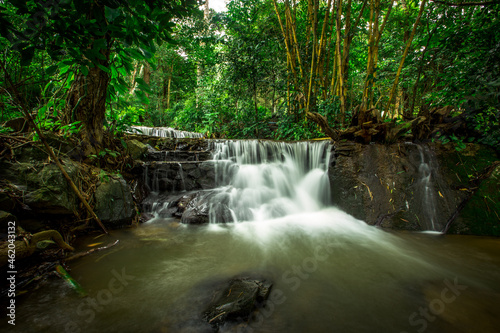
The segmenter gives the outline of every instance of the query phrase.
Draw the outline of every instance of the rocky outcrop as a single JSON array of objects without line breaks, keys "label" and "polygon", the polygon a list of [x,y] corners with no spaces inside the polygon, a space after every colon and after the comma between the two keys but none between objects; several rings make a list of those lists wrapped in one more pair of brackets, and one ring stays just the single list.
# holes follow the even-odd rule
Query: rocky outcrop
[{"label": "rocky outcrop", "polygon": [[142,164],[137,167],[137,172],[145,183],[152,191],[169,192],[173,192],[188,191],[210,189],[215,187],[215,172],[213,163],[208,161],[160,162],[153,161]]},{"label": "rocky outcrop", "polygon": [[[495,152],[485,147],[470,144],[465,151],[459,152],[452,148],[436,144],[426,145],[404,144],[383,145],[375,144],[365,145],[347,142],[336,144],[329,171],[333,203],[346,212],[370,224],[397,230],[431,230],[442,231],[449,219],[466,196],[467,181],[474,173],[474,167],[479,170],[497,159]],[[494,235],[498,232],[478,225],[495,224],[493,205],[490,199],[487,207],[484,200],[479,200],[480,210],[489,215],[481,222],[465,208],[452,229],[448,232],[487,235]],[[485,190],[494,201],[498,192],[498,180],[492,177],[490,181],[484,183]]]},{"label": "rocky outcrop", "polygon": [[[78,199],[72,191],[56,165],[33,161],[31,162],[20,162],[16,163],[4,162],[0,167],[0,173],[2,177],[24,192],[24,204],[31,209],[46,214],[66,215],[71,214],[78,209]],[[63,165],[66,171],[72,179],[77,179],[80,168],[78,163],[68,159],[62,159]]]},{"label": "rocky outcrop", "polygon": [[[386,229],[417,231],[428,230],[443,231],[451,217],[457,213],[457,208],[467,199],[471,186],[469,182],[480,170],[499,158],[494,151],[483,146],[468,144],[466,150],[456,151],[455,147],[436,144],[397,143],[392,145],[374,144],[367,145],[351,142],[339,142],[333,145],[329,169],[329,177],[333,204],[357,218]],[[151,191],[172,194],[178,193],[176,198],[169,198],[168,205],[160,210],[160,216],[181,218],[182,222],[192,224],[208,223],[211,214],[217,215],[217,221],[228,222],[233,221],[230,211],[225,204],[226,197],[223,191],[214,191],[216,174],[206,140],[195,139],[149,139],[151,145],[165,151],[150,150],[147,162],[139,166],[143,181]],[[483,182],[447,231],[451,233],[486,235],[500,235],[497,212],[499,199],[497,171],[489,179]]]},{"label": "rocky outcrop", "polygon": [[466,149],[460,152],[442,146],[438,147],[437,153],[441,167],[447,177],[447,181],[454,190],[461,193],[461,197],[466,196],[459,204],[460,210],[455,220],[450,223],[448,233],[493,236],[500,236],[500,166],[496,166],[488,176],[484,174],[498,157],[494,151],[483,146],[475,145],[468,145]]}]

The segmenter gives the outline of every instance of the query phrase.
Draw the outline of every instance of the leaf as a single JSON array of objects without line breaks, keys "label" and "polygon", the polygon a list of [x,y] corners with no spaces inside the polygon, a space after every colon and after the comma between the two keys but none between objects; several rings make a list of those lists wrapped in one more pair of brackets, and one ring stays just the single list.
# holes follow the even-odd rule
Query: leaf
[{"label": "leaf", "polygon": [[106,67],[100,64],[95,63],[97,64],[95,65],[103,71],[107,73],[111,73],[110,72],[109,68]]},{"label": "leaf", "polygon": [[114,9],[107,6],[105,6],[105,15],[106,19],[108,22],[112,22],[121,14],[120,11],[119,7]]},{"label": "leaf", "polygon": [[62,62],[59,67],[60,67],[60,75],[64,75],[65,74],[70,70],[71,66],[63,64]]},{"label": "leaf", "polygon": [[48,67],[45,72],[48,76],[52,76],[56,71],[58,68],[58,66],[57,65],[53,65],[49,67]]},{"label": "leaf", "polygon": [[83,75],[86,76],[88,75],[89,71],[87,67],[88,66],[81,66],[80,70]]},{"label": "leaf", "polygon": [[151,89],[147,83],[141,78],[136,78],[135,81],[138,85],[139,89],[147,93],[153,93]]},{"label": "leaf", "polygon": [[149,104],[149,101],[147,97],[144,92],[140,90],[136,90],[135,93],[136,95],[143,104]]}]

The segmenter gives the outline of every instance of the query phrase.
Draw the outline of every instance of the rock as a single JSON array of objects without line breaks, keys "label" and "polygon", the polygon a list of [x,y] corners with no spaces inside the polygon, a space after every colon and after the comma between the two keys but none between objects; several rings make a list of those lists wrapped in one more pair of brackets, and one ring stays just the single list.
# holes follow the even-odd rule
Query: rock
[{"label": "rock", "polygon": [[[329,174],[333,203],[343,210],[357,218],[363,220],[372,225],[377,224],[382,227],[397,230],[434,230],[441,231],[456,206],[461,200],[462,193],[453,190],[447,181],[436,155],[436,150],[433,146],[410,144],[394,144],[390,145],[374,144],[367,145],[347,143],[336,146],[330,165]],[[429,183],[423,183],[424,171],[429,178]],[[434,204],[434,211],[429,203]]]},{"label": "rock", "polygon": [[228,207],[228,202],[229,198],[226,192],[222,192],[217,190],[210,190],[208,191],[202,191],[197,193],[187,204],[181,218],[181,223],[192,224],[201,224],[208,223],[210,219],[209,213],[213,215],[218,223],[222,223],[233,222],[233,218]]},{"label": "rock", "polygon": [[[31,209],[41,213],[52,214],[63,214],[61,215],[71,214],[78,209],[78,199],[76,195],[72,190],[66,180],[62,175],[58,167],[54,164],[50,164],[42,167],[41,171],[34,169],[27,169],[26,180],[28,184],[27,188],[28,192],[25,196],[25,202]],[[72,179],[77,179],[78,175],[79,165],[71,160],[63,159],[63,167]]]},{"label": "rock", "polygon": [[245,278],[235,278],[229,281],[229,285],[222,291],[218,291],[218,298],[209,305],[202,315],[205,320],[216,329],[228,322],[234,321],[235,323],[248,320],[252,312],[263,305],[270,293],[272,286],[271,282],[264,280],[257,280]]},{"label": "rock", "polygon": [[490,177],[481,183],[478,190],[467,203],[455,222],[453,222],[449,233],[471,234],[475,235],[494,236],[500,236],[500,184],[500,165],[494,171]]},{"label": "rock", "polygon": [[128,152],[132,159],[140,159],[147,154],[148,150],[148,146],[138,140],[132,139],[127,142],[127,148]]},{"label": "rock", "polygon": [[119,227],[130,223],[135,215],[134,203],[132,197],[130,188],[127,184],[124,179],[120,177],[119,179],[110,178],[108,182],[101,183],[97,188],[95,194],[96,203],[95,212],[102,221],[103,223],[113,227]]}]

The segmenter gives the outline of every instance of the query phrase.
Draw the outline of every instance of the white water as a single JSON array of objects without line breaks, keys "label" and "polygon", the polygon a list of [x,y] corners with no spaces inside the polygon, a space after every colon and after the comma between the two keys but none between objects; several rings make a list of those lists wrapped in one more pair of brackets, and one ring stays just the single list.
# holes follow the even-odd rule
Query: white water
[{"label": "white water", "polygon": [[[331,147],[329,141],[317,142],[298,142],[293,144],[281,142],[249,140],[244,141],[228,141],[212,142],[217,183],[221,186],[217,200],[228,202],[228,207],[231,211],[236,222],[247,221],[264,221],[275,218],[307,212],[314,212],[323,208],[330,200],[330,191],[327,173]],[[217,216],[211,214],[211,223],[217,223]],[[214,201],[213,205],[220,204]]]},{"label": "white water", "polygon": [[131,126],[131,133],[137,134],[141,134],[153,136],[172,138],[202,138],[205,136],[201,133],[182,131],[167,127],[157,127],[135,126]]},{"label": "white water", "polygon": [[424,216],[422,216],[424,224],[427,228],[426,229],[430,231],[436,231],[437,219],[436,204],[435,191],[433,187],[434,179],[435,176],[433,172],[436,168],[435,162],[429,150],[426,146],[417,145],[420,156],[419,177],[420,177],[417,183],[417,189],[421,202],[420,204],[422,208],[421,211],[424,212]]}]

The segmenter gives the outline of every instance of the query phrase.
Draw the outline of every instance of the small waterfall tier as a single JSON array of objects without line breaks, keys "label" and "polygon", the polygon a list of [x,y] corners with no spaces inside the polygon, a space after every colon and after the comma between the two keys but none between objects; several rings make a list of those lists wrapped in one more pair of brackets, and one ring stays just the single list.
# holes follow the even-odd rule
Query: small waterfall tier
[{"label": "small waterfall tier", "polygon": [[[294,214],[312,212],[326,207],[331,204],[328,170],[332,146],[329,141],[287,143],[261,140],[204,140],[207,145],[206,151],[158,152],[150,155],[150,161],[144,164],[144,181],[151,194],[144,203],[145,210],[158,218],[179,217],[183,223],[195,224],[206,223],[219,223],[269,220]],[[197,158],[192,160],[189,156]]]},{"label": "small waterfall tier", "polygon": [[169,138],[202,138],[205,136],[201,133],[182,131],[167,127],[157,127],[135,126],[131,126],[131,133],[136,134],[142,134],[152,136],[162,137]]},{"label": "small waterfall tier", "polygon": [[[313,142],[300,142],[292,143],[251,140],[243,141],[213,141],[209,144],[214,152],[213,161],[218,192],[210,201],[210,222],[245,221],[261,221],[298,213],[316,211],[330,203],[330,191],[327,172],[331,148],[329,141]],[[230,220],[226,211],[230,211]]]}]

